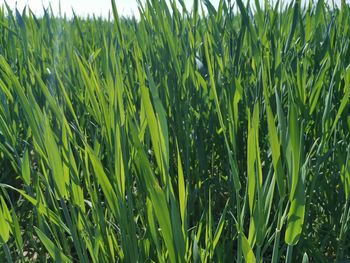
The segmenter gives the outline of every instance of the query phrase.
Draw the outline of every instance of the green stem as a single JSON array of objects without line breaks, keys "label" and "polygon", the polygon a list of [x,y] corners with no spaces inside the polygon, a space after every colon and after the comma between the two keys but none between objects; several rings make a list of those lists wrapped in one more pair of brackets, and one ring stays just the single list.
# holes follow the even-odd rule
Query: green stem
[{"label": "green stem", "polygon": [[277,263],[278,261],[279,256],[279,252],[280,234],[283,223],[282,225],[282,217],[283,203],[283,199],[281,199],[279,203],[278,217],[277,221],[277,225],[275,233],[275,237],[273,250],[272,259],[271,263]]},{"label": "green stem", "polygon": [[280,229],[276,229],[275,236],[274,245],[273,250],[272,259],[271,263],[277,263],[278,261],[279,253],[279,249],[280,233]]},{"label": "green stem", "polygon": [[261,246],[257,246],[256,255],[256,263],[260,263],[261,261]]},{"label": "green stem", "polygon": [[293,247],[292,245],[288,245],[287,249],[286,260],[285,262],[287,263],[291,263],[292,261]]},{"label": "green stem", "polygon": [[350,199],[347,199],[345,204],[345,208],[342,217],[342,223],[338,239],[338,246],[336,256],[336,262],[338,262],[338,260],[342,259],[343,255],[343,242],[345,229],[346,223],[348,220],[349,201],[349,200]]},{"label": "green stem", "polygon": [[[239,194],[236,190],[236,196],[237,214],[237,218],[239,225],[239,232],[241,231],[242,227],[242,223],[240,219],[241,217],[241,210],[239,196]],[[242,236],[241,232],[238,237],[237,258],[237,263],[241,263],[242,261],[242,241],[241,234]]]}]

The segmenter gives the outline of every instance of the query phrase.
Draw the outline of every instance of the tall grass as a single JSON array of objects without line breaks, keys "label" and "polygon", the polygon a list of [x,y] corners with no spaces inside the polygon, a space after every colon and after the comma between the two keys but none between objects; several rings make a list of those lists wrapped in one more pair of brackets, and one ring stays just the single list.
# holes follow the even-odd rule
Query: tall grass
[{"label": "tall grass", "polygon": [[0,259],[9,262],[117,262],[325,262],[349,260],[350,117],[350,6],[343,0],[340,7],[331,7],[322,0],[302,6],[300,1],[271,3],[256,1],[254,10],[240,1],[220,1],[217,9],[207,0],[194,0],[193,10],[187,10],[184,2],[147,0],[145,4],[139,3],[140,19],[119,17],[116,5],[112,0],[113,20],[94,17],[88,19],[55,17],[48,8],[40,19],[29,10],[12,10],[6,5],[0,8],[0,243]]}]

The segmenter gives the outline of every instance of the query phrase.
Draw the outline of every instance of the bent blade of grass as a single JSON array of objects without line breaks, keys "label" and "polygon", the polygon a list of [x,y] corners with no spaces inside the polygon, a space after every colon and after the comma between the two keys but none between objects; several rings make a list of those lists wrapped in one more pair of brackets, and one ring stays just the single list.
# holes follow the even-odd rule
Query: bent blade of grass
[{"label": "bent blade of grass", "polygon": [[242,250],[244,258],[246,263],[256,263],[256,259],[253,250],[244,234],[239,234],[241,235],[242,245]]},{"label": "bent blade of grass", "polygon": [[29,158],[28,149],[26,149],[24,155],[22,162],[22,177],[24,181],[27,185],[30,185],[31,179],[30,163]]},{"label": "bent blade of grass", "polygon": [[256,143],[255,136],[255,131],[252,126],[252,118],[249,118],[250,114],[248,109],[248,130],[247,151],[247,169],[248,191],[249,207],[250,213],[252,216],[255,202],[255,190],[256,181],[255,172],[256,152],[255,141]]},{"label": "bent blade of grass", "polygon": [[57,188],[57,192],[59,197],[63,197],[67,198],[67,191],[66,187],[69,183],[69,174],[65,174],[63,170],[63,165],[60,152],[57,144],[55,140],[55,136],[50,127],[48,119],[45,119],[45,128],[44,139],[46,151],[50,168],[52,169],[52,176],[54,181]]},{"label": "bent blade of grass", "polygon": [[70,263],[74,262],[66,256],[62,251],[62,250],[57,247],[39,228],[35,227],[34,228],[34,229],[38,236],[41,241],[47,250],[48,252],[55,262]]},{"label": "bent blade of grass", "polygon": [[162,253],[158,238],[156,225],[155,220],[153,214],[153,208],[151,200],[148,197],[146,200],[147,214],[147,218],[149,225],[150,233],[153,240],[154,241],[157,252],[157,254],[159,262],[165,262],[164,258],[162,255]]},{"label": "bent blade of grass", "polygon": [[10,213],[6,204],[2,196],[0,196],[0,202],[1,200],[0,207],[0,242],[1,240],[4,244],[5,243],[9,240],[11,231],[10,224],[12,221],[12,219]]},{"label": "bent blade of grass", "polygon": [[338,110],[334,121],[330,132],[330,136],[334,131],[339,120],[345,108],[348,104],[349,99],[350,95],[350,67],[348,67],[345,77],[345,82],[344,89],[345,89],[343,98],[341,100],[340,105]]},{"label": "bent blade of grass", "polygon": [[228,199],[226,203],[223,211],[221,216],[220,217],[219,222],[215,231],[213,241],[212,247],[213,245],[213,249],[215,252],[215,249],[220,239],[222,232],[224,228],[226,214],[230,199]]},{"label": "bent blade of grass", "polygon": [[263,86],[263,90],[265,102],[266,113],[267,117],[268,126],[269,142],[270,140],[272,158],[274,170],[276,175],[276,179],[279,192],[282,199],[286,196],[285,184],[285,180],[283,172],[281,157],[280,148],[281,147],[277,132],[277,129],[275,125],[274,115],[273,115],[270,103],[268,92],[266,76],[265,70],[263,70],[263,79],[264,81]]},{"label": "bent blade of grass", "polygon": [[287,244],[292,246],[296,244],[299,240],[301,234],[304,221],[305,211],[305,186],[301,179],[299,180],[295,195],[294,196],[293,200],[291,202],[291,206],[288,215],[287,223],[287,227],[285,235],[285,241]]},{"label": "bent blade of grass", "polygon": [[149,81],[149,86],[151,93],[154,105],[154,110],[156,114],[158,120],[159,126],[160,133],[161,135],[160,139],[162,148],[162,154],[164,157],[166,171],[168,171],[169,167],[169,140],[168,131],[167,118],[165,110],[159,97],[157,89],[149,68],[150,67],[146,67],[147,75],[148,83]]},{"label": "bent blade of grass", "polygon": [[303,139],[303,125],[299,126],[297,118],[297,112],[295,104],[290,100],[291,107],[290,112],[289,122],[290,126],[289,131],[289,147],[291,147],[290,151],[291,169],[291,181],[289,197],[291,204],[288,215],[287,223],[287,227],[285,235],[285,242],[290,246],[296,245],[299,240],[301,234],[304,221],[305,211],[305,175],[302,173],[303,171],[300,166],[302,162],[303,154],[303,146],[304,148]]},{"label": "bent blade of grass", "polygon": [[86,150],[91,161],[94,172],[105,196],[108,204],[111,209],[112,213],[116,216],[118,216],[119,212],[117,207],[117,203],[118,201],[117,196],[109,179],[104,171],[103,166],[100,160],[89,146],[87,146]]},{"label": "bent blade of grass", "polygon": [[[178,189],[179,199],[180,213],[183,225],[184,226],[185,226],[187,204],[187,194],[184,176],[181,158],[180,153],[178,146],[178,143],[176,143],[177,147],[177,151],[178,169]],[[184,227],[183,230],[184,231],[185,231]]]},{"label": "bent blade of grass", "polygon": [[[2,55],[0,55],[0,68],[3,72],[10,83],[8,83],[9,85],[13,84],[14,91],[17,93],[19,102],[24,109],[24,113],[26,117],[27,121],[31,128],[33,132],[35,137],[41,148],[43,148],[44,143],[43,142],[41,134],[42,134],[37,119],[40,116],[36,116],[33,111],[28,99],[25,94],[24,89],[21,85],[11,68],[10,66]],[[1,70],[0,73],[2,73]]]},{"label": "bent blade of grass", "polygon": [[[155,177],[154,173],[139,140],[136,130],[136,127],[130,122],[130,127],[131,133],[136,150],[138,167],[140,174],[143,178],[144,183],[145,182],[147,191],[153,207],[161,229],[163,238],[169,253],[169,260],[173,263],[178,262],[178,256],[183,259],[185,255],[176,255],[176,246],[174,242],[173,229],[171,221],[170,211],[166,196]],[[180,242],[184,242],[183,240],[179,240]]]}]

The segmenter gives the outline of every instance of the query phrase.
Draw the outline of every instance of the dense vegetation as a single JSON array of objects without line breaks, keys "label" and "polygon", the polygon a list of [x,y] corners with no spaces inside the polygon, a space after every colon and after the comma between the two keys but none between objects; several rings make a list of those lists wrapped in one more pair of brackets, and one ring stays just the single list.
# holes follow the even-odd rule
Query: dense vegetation
[{"label": "dense vegetation", "polygon": [[167,6],[165,1],[149,0],[140,9],[140,19],[119,17],[115,4],[112,0],[113,18],[68,19],[54,16],[46,9],[43,17],[37,18],[30,10],[12,11],[5,5],[0,11],[0,261],[17,262],[263,262],[344,262],[349,259],[350,129],[350,7],[343,1],[340,7],[330,8],[323,0],[302,6],[300,1],[260,5],[256,0],[254,10],[240,2],[221,1],[217,11],[207,0],[194,2],[193,10],[187,10],[181,1]]}]

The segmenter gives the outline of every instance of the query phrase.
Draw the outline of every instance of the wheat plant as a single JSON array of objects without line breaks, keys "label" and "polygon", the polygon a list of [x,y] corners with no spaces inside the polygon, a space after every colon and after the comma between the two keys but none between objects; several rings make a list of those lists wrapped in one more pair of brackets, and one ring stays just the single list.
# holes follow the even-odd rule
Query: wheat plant
[{"label": "wheat plant", "polygon": [[110,18],[92,17],[87,18],[55,16],[49,7],[40,18],[29,9],[11,10],[6,3],[0,11],[0,262],[235,262],[239,263],[284,262],[345,262],[350,260],[349,208],[350,180],[350,6],[343,0],[338,7],[322,1],[304,3],[299,0],[284,2],[255,1],[253,5],[241,1],[221,0],[216,9],[208,0],[194,0],[192,10],[188,9],[183,1],[148,0],[138,2],[140,18],[118,16],[117,1],[112,1]]}]

